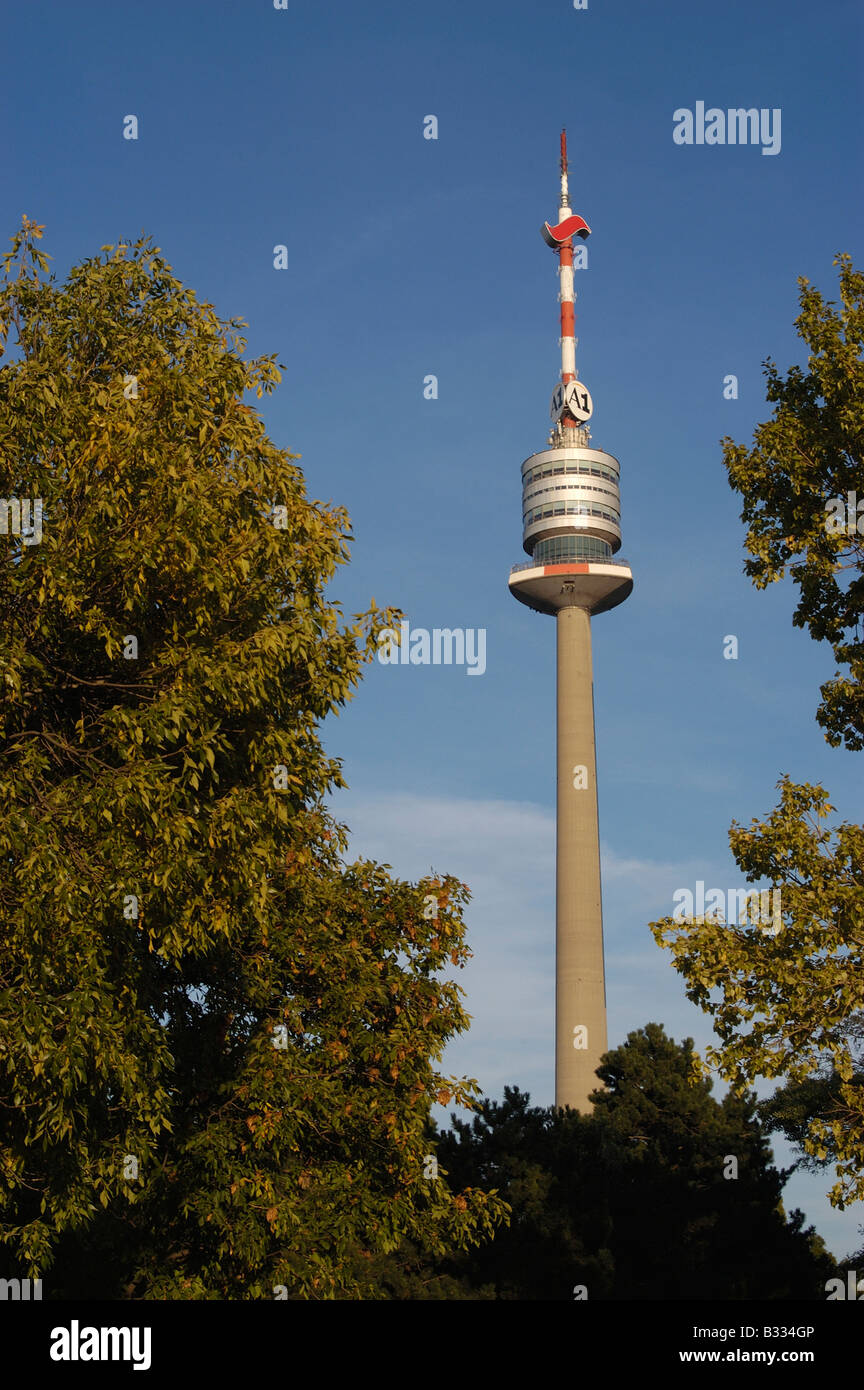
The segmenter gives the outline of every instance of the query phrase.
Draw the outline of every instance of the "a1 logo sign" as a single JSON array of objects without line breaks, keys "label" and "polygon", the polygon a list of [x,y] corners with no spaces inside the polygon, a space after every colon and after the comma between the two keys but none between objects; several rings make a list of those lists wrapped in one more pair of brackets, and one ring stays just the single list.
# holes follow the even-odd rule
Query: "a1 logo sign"
[{"label": "a1 logo sign", "polygon": [[583,422],[588,420],[593,412],[593,405],[590,394],[582,382],[572,380],[565,388],[565,406],[576,419]]},{"label": "a1 logo sign", "polygon": [[582,382],[573,380],[567,383],[559,383],[551,395],[550,417],[557,421],[566,410],[576,419],[581,422],[587,421],[593,413],[593,405],[590,394]]}]

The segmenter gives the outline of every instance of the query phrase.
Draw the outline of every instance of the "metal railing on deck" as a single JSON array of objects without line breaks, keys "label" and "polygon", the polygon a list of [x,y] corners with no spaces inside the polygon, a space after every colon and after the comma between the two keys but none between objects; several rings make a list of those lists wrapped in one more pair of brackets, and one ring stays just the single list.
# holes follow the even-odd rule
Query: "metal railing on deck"
[{"label": "metal railing on deck", "polygon": [[589,557],[567,556],[559,559],[531,560],[511,566],[510,574],[526,569],[541,568],[551,565],[558,565],[571,563],[575,565],[590,564],[615,565],[629,568],[629,562],[625,559],[617,557]]}]

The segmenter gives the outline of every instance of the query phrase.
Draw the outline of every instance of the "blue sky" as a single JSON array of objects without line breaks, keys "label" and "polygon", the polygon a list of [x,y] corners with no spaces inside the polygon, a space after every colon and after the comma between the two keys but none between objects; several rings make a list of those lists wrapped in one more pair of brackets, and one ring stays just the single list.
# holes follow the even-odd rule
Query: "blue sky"
[{"label": "blue sky", "polygon": [[[587,269],[576,272],[577,364],[594,397],[593,441],[621,459],[624,547],[636,584],[627,603],[592,624],[611,1045],[651,1019],[703,1046],[712,1033],[646,930],[680,887],[740,885],[727,842],[728,824],[768,813],[780,774],[827,785],[841,817],[861,821],[860,756],[828,748],[814,722],[819,684],[833,674],[830,652],[790,625],[795,596],[786,584],[758,594],[744,577],[740,509],[721,464],[720,436],[745,442],[767,414],[760,363],[771,355],[782,369],[804,357],[793,327],[800,274],[834,298],[838,250],[861,262],[861,10],[856,0],[730,0],[722,5],[595,0],[579,12],[566,0],[439,0],[434,4],[238,0],[73,5],[17,5],[5,18],[3,216],[10,237],[24,212],[42,224],[57,275],[104,244],[150,233],[178,274],[222,314],[247,320],[250,353],[276,352],[287,371],[263,412],[271,438],[301,455],[311,495],[347,506],[354,526],[353,561],[332,588],[347,614],[375,601],[400,606],[413,626],[486,629],[487,671],[470,679],[464,667],[375,666],[326,739],[352,787],[334,803],[353,831],[353,845],[411,878],[434,868],[458,874],[475,893],[466,918],[475,958],[462,977],[473,1029],[446,1052],[445,1069],[475,1076],[490,1096],[515,1082],[542,1105],[553,1100],[554,623],[521,607],[506,592],[509,566],[522,559],[520,462],[546,442],[549,397],[559,372],[556,260],[537,230],[557,213],[557,132],[568,126],[573,206],[591,225]],[[782,110],[781,149],[674,144],[673,111],[697,105]],[[786,1189],[840,1255],[859,1245],[864,1211],[833,1212],[822,1197],[827,1179],[795,1176]],[[722,659],[725,635],[739,637],[739,660]],[[739,399],[723,399],[723,378],[738,376]],[[126,115],[138,116],[139,139],[122,138]],[[273,246],[287,246],[287,270],[274,270]],[[428,114],[438,117],[438,140],[422,138]],[[438,377],[438,399],[423,399],[426,375]]]}]

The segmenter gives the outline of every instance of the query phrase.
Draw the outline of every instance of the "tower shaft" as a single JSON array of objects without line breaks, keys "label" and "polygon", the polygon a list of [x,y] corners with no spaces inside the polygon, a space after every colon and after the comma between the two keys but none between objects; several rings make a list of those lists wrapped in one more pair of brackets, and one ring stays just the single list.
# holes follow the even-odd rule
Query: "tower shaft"
[{"label": "tower shaft", "polygon": [[585,1112],[590,1111],[589,1096],[600,1084],[594,1073],[607,1044],[598,815],[590,613],[585,607],[565,606],[557,611],[557,731],[556,1034],[555,1103]]}]

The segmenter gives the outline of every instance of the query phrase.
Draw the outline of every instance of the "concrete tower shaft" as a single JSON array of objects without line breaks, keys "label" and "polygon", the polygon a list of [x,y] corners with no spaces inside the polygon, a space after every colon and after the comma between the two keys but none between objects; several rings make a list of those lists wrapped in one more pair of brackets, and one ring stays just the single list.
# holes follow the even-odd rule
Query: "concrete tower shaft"
[{"label": "concrete tower shaft", "polygon": [[602,914],[590,616],[588,609],[574,604],[557,610],[557,797],[556,874],[556,1045],[555,1084],[556,1104],[587,1111],[589,1094],[601,1084],[594,1072],[607,1046],[606,1007]]}]

